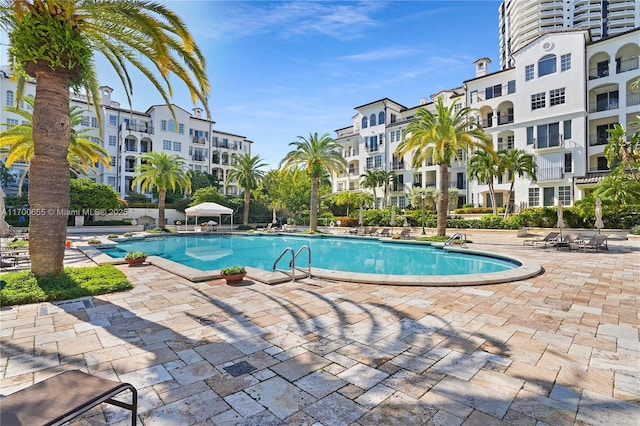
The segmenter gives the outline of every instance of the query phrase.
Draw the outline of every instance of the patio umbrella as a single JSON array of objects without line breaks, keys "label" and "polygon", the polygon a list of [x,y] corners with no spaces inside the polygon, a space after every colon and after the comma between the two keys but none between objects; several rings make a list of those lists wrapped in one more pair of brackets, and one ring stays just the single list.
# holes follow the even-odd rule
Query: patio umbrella
[{"label": "patio umbrella", "polygon": [[359,223],[358,221],[359,226],[362,226],[363,224],[363,208],[361,204],[359,214]]},{"label": "patio umbrella", "polygon": [[216,222],[212,220],[211,220],[207,222],[207,225],[217,225],[217,222]]},{"label": "patio umbrella", "polygon": [[0,188],[0,237],[2,237],[6,236],[10,234],[10,226],[5,221],[6,214],[4,198],[4,193],[1,187]]},{"label": "patio umbrella", "polygon": [[604,227],[604,224],[602,218],[603,213],[602,210],[602,206],[600,198],[598,198],[600,197],[596,198],[595,209],[595,218],[596,216],[595,226],[598,230],[599,235],[600,234],[600,230]]},{"label": "patio umbrella", "polygon": [[396,223],[395,216],[395,209],[393,205],[391,209],[391,214],[390,225],[393,227],[395,227]]},{"label": "patio umbrella", "polygon": [[564,227],[563,216],[563,205],[561,200],[558,201],[557,210],[557,227],[559,228],[560,232],[560,237],[562,237],[562,228]]}]

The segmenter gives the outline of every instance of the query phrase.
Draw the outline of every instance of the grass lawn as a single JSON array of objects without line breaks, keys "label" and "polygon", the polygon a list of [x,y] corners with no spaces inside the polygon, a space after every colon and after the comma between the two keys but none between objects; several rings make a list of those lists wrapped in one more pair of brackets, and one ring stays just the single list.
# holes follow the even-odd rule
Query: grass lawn
[{"label": "grass lawn", "polygon": [[9,272],[0,275],[0,281],[7,283],[0,291],[0,306],[16,305],[39,302],[63,300],[127,290],[133,287],[124,274],[113,265],[103,265],[95,267],[66,267],[63,274],[56,276],[49,276],[37,278],[29,271]]}]

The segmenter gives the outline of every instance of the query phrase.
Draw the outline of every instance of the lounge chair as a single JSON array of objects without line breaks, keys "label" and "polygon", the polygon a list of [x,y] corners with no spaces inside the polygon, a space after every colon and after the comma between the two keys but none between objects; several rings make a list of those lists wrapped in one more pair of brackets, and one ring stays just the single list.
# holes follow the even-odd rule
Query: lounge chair
[{"label": "lounge chair", "polygon": [[[63,424],[104,402],[131,410],[131,424],[136,426],[137,416],[137,390],[131,384],[118,382],[91,375],[76,370],[64,372],[2,398],[2,411],[0,415],[0,424],[4,426],[25,425],[58,425]],[[120,401],[112,398],[126,390],[131,391],[131,404]]]},{"label": "lounge chair", "polygon": [[365,229],[365,234],[370,235],[368,236],[372,236],[374,235],[378,232],[378,228],[374,227],[367,229]]},{"label": "lounge chair", "polygon": [[390,237],[391,235],[390,228],[385,228],[378,232],[376,232],[377,237],[378,236],[383,237]]},{"label": "lounge chair", "polygon": [[591,250],[599,251],[601,249],[608,251],[608,247],[607,242],[608,235],[595,235],[587,241],[577,241],[571,245],[570,249],[572,248],[585,251],[590,249]]},{"label": "lounge chair", "polygon": [[401,239],[410,239],[411,237],[411,230],[409,229],[403,229],[399,234]]},{"label": "lounge chair", "polygon": [[548,235],[541,239],[540,238],[532,239],[528,239],[523,241],[523,245],[537,246],[539,245],[545,247],[552,244],[556,242],[558,237],[561,234],[558,232],[550,232]]},{"label": "lounge chair", "polygon": [[558,249],[563,248],[567,248],[571,251],[571,245],[576,243],[576,242],[581,240],[580,234],[570,233],[568,233],[554,243],[551,243]]}]

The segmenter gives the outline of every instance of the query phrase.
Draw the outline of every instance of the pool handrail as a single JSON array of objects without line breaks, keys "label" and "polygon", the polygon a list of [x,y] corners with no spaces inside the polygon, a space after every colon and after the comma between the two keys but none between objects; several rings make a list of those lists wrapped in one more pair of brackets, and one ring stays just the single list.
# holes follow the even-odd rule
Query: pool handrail
[{"label": "pool handrail", "polygon": [[309,246],[308,245],[304,245],[300,247],[300,248],[295,254],[293,258],[293,268],[295,268],[295,259],[300,255],[302,251],[306,249],[308,253],[308,277],[311,278],[311,250]]},{"label": "pool handrail", "polygon": [[292,281],[296,280],[295,279],[295,255],[294,251],[292,247],[288,247],[283,250],[283,251],[278,257],[273,264],[272,268],[274,272],[277,270],[277,265],[279,261],[283,258],[286,253],[290,252],[292,257],[290,263],[291,272],[292,276]]},{"label": "pool handrail", "polygon": [[461,245],[462,247],[466,247],[466,243],[467,239],[465,233],[455,233],[454,235],[447,240],[444,244],[444,246],[446,246],[450,245],[457,239],[461,240]]}]

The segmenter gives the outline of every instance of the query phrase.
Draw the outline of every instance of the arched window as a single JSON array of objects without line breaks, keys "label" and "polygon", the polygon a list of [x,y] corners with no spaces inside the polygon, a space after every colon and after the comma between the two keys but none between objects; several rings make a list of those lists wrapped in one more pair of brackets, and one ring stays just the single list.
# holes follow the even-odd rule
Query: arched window
[{"label": "arched window", "polygon": [[556,59],[556,55],[547,55],[539,60],[538,65],[538,77],[540,77],[557,72]]},{"label": "arched window", "polygon": [[365,115],[362,119],[362,127],[363,129],[368,127],[368,120],[366,116]]},{"label": "arched window", "polygon": [[376,116],[375,114],[371,114],[370,119],[370,124],[371,126],[375,126],[376,124]]},{"label": "arched window", "polygon": [[14,92],[9,90],[9,91],[6,92],[6,105],[9,106],[14,106]]},{"label": "arched window", "polygon": [[378,115],[378,124],[382,125],[383,124],[385,123],[385,115],[384,111],[381,111]]}]

